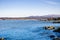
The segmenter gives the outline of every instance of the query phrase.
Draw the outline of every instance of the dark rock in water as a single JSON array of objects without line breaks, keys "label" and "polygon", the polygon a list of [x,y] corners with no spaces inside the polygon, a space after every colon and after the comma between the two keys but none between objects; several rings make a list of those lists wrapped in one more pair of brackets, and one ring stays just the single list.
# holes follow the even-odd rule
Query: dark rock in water
[{"label": "dark rock in water", "polygon": [[52,30],[56,28],[53,26],[45,26],[44,29],[48,30]]},{"label": "dark rock in water", "polygon": [[48,36],[51,38],[52,38],[56,37],[53,35]]},{"label": "dark rock in water", "polygon": [[54,30],[53,31],[53,32],[57,32],[60,33],[60,27]]},{"label": "dark rock in water", "polygon": [[52,22],[55,23],[60,23],[60,22]]},{"label": "dark rock in water", "polygon": [[60,40],[60,38],[53,38],[53,40]]},{"label": "dark rock in water", "polygon": [[0,40],[4,40],[4,38],[0,38]]}]

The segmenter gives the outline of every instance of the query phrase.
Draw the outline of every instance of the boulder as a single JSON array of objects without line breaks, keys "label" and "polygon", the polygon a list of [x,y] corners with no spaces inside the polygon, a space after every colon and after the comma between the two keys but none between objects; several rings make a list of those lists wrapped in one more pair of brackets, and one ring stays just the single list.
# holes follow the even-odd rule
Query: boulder
[{"label": "boulder", "polygon": [[57,22],[52,22],[55,23],[60,23],[60,21],[55,21]]},{"label": "boulder", "polygon": [[53,30],[53,32],[57,32],[60,33],[60,27],[56,28],[58,29]]},{"label": "boulder", "polygon": [[53,40],[60,40],[60,38],[56,37],[58,38],[53,38]]},{"label": "boulder", "polygon": [[0,38],[0,40],[4,40],[4,38]]},{"label": "boulder", "polygon": [[52,30],[56,28],[53,26],[45,26],[44,28],[48,30]]},{"label": "boulder", "polygon": [[56,37],[53,35],[48,36],[51,38],[52,38]]}]

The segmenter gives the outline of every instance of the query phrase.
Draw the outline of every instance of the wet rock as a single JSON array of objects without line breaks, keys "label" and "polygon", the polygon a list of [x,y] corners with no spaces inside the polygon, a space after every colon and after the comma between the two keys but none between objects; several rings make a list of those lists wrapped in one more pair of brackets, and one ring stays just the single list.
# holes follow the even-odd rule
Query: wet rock
[{"label": "wet rock", "polygon": [[44,29],[51,30],[55,29],[55,27],[53,26],[45,26]]},{"label": "wet rock", "polygon": [[56,37],[53,35],[48,36],[51,38],[52,38]]},{"label": "wet rock", "polygon": [[4,38],[0,38],[0,40],[4,40]]},{"label": "wet rock", "polygon": [[60,40],[60,38],[53,38],[53,40]]},{"label": "wet rock", "polygon": [[57,22],[52,22],[55,23],[60,23],[60,21],[55,21]]},{"label": "wet rock", "polygon": [[60,33],[60,27],[54,30],[53,31],[53,32],[57,32]]}]

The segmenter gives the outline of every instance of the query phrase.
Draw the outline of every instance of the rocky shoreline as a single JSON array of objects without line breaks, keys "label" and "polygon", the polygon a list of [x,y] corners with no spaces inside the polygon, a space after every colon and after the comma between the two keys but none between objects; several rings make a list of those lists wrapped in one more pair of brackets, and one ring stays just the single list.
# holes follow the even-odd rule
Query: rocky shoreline
[{"label": "rocky shoreline", "polygon": [[48,36],[53,39],[51,40],[60,40],[60,27],[55,28],[54,26],[45,26],[45,28],[44,26],[45,30],[53,30],[53,31],[56,35],[57,36],[53,35]]}]

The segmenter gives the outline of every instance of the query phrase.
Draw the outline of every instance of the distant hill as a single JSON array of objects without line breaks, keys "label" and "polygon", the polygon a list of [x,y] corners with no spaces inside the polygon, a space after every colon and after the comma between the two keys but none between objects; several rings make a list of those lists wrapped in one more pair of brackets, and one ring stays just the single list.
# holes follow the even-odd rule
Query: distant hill
[{"label": "distant hill", "polygon": [[35,16],[23,17],[0,17],[0,19],[4,20],[7,19],[17,19],[15,20],[20,19],[33,19],[42,20],[40,19],[45,20],[55,20],[59,19],[60,21],[60,15],[47,15],[43,16]]},{"label": "distant hill", "polygon": [[31,18],[56,18],[60,17],[60,15],[46,15],[42,16],[28,16]]},{"label": "distant hill", "polygon": [[55,18],[60,17],[60,15],[46,15],[43,17],[54,17]]}]

